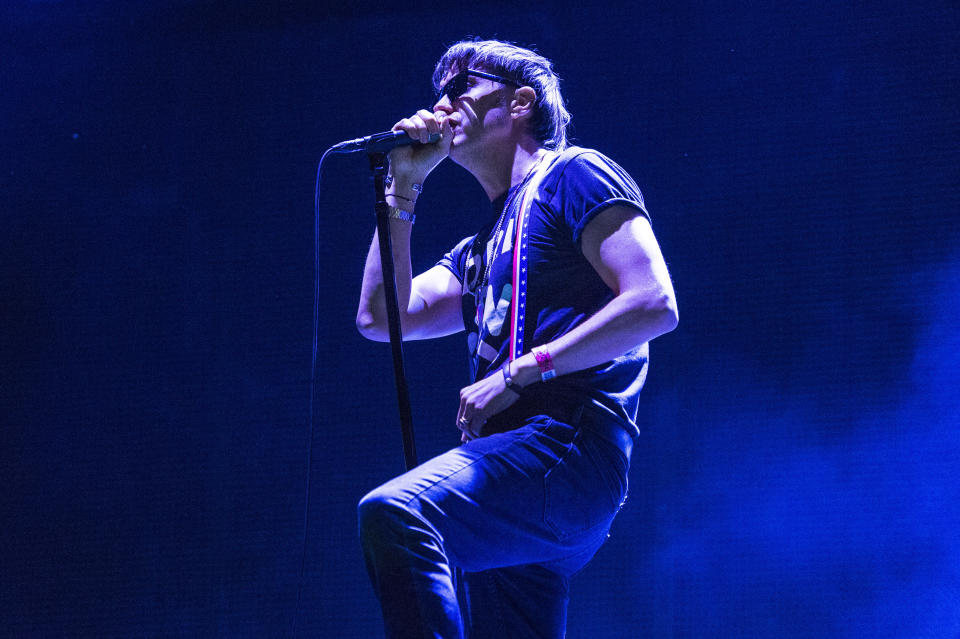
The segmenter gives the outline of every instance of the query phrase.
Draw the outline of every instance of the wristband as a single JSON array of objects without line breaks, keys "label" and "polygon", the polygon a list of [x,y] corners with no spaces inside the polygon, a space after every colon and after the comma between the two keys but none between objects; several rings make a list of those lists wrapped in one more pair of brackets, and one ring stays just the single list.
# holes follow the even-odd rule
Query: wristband
[{"label": "wristband", "polygon": [[522,393],[523,388],[518,383],[514,381],[509,371],[510,363],[509,359],[501,368],[501,371],[503,375],[504,383],[506,388],[519,395]]},{"label": "wristband", "polygon": [[550,353],[545,346],[533,347],[532,352],[536,359],[541,376],[541,381],[547,381],[553,378],[557,375]]},{"label": "wristband", "polygon": [[411,212],[405,211],[396,207],[388,207],[388,217],[391,218],[401,220],[413,224],[415,221],[415,214]]}]

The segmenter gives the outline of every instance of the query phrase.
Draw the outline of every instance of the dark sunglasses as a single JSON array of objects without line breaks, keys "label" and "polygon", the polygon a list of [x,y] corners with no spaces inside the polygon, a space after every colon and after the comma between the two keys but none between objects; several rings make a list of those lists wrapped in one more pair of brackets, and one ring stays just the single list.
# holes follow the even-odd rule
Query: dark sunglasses
[{"label": "dark sunglasses", "polygon": [[471,76],[483,78],[504,84],[511,85],[517,87],[522,86],[514,81],[497,75],[481,71],[471,69],[467,69],[453,76],[447,83],[442,86],[437,94],[436,100],[439,102],[445,94],[449,96],[450,103],[463,95],[468,89],[468,77]]}]

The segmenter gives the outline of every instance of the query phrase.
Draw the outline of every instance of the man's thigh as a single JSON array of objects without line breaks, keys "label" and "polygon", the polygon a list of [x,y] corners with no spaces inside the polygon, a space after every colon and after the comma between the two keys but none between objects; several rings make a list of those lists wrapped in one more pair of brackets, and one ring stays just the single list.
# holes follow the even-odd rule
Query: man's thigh
[{"label": "man's thigh", "polygon": [[[436,457],[383,485],[370,494],[416,513],[436,531],[450,562],[470,572],[521,564],[552,564],[559,572],[571,572],[587,561],[606,537],[607,528],[616,510],[602,481],[604,469],[598,468],[595,456],[584,454],[576,428],[540,415],[514,430],[479,438]],[[558,534],[556,516],[570,509],[569,502],[578,512],[584,503],[595,511],[584,529]],[[569,559],[580,565],[571,566],[564,562]],[[561,493],[568,490],[577,492],[568,496]]]}]

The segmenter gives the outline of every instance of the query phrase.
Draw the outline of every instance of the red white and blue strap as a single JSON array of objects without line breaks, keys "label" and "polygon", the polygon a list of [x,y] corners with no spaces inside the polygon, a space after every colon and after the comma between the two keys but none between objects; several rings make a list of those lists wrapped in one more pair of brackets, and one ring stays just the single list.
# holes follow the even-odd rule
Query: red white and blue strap
[{"label": "red white and blue strap", "polygon": [[524,331],[528,269],[527,265],[529,213],[541,182],[552,163],[554,154],[550,153],[541,159],[534,175],[524,189],[515,224],[515,236],[513,244],[513,270],[512,279],[513,301],[511,305],[511,330],[510,334],[511,346],[509,360],[517,359],[524,354]]}]

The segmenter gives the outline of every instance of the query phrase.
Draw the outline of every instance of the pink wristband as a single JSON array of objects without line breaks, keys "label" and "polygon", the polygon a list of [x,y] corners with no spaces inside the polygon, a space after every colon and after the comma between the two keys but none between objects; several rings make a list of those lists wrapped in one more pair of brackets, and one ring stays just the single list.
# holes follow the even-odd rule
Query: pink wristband
[{"label": "pink wristband", "polygon": [[541,376],[541,381],[547,381],[556,376],[556,371],[549,351],[543,346],[532,348],[532,352],[536,359]]}]

